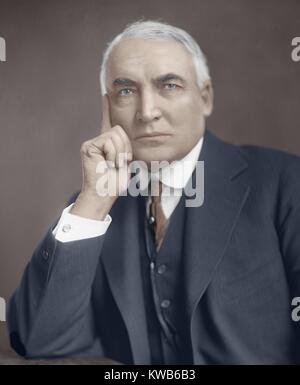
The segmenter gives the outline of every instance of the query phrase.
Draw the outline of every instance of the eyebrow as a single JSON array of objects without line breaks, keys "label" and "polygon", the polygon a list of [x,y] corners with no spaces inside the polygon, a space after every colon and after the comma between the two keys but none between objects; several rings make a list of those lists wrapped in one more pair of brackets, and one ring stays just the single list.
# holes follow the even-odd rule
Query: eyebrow
[{"label": "eyebrow", "polygon": [[117,78],[113,81],[113,85],[116,86],[132,86],[137,84],[136,82],[130,79],[126,78]]},{"label": "eyebrow", "polygon": [[[155,80],[156,83],[163,83],[168,81],[175,80],[179,81],[184,84],[186,83],[185,79],[179,75],[178,75],[174,73],[167,73],[167,74],[157,77]],[[116,78],[113,82],[113,86],[136,86],[137,84],[138,83],[128,78]]]},{"label": "eyebrow", "polygon": [[185,84],[186,83],[185,79],[181,77],[181,76],[174,73],[168,73],[166,74],[161,76],[155,79],[156,83],[157,82],[163,83],[171,80],[175,80],[180,81],[180,82]]}]

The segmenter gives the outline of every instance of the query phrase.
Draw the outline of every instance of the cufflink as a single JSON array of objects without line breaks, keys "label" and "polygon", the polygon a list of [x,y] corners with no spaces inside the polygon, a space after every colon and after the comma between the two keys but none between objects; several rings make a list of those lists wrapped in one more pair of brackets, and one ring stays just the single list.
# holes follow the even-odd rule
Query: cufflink
[{"label": "cufflink", "polygon": [[62,231],[65,233],[69,232],[71,229],[71,225],[70,224],[66,224],[62,227]]}]

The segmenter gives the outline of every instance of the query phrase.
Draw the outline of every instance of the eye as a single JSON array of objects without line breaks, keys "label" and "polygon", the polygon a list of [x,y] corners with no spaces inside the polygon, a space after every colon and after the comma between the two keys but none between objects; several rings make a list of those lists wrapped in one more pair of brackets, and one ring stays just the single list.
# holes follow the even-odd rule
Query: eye
[{"label": "eye", "polygon": [[127,96],[131,95],[134,91],[134,90],[127,88],[123,88],[125,89],[121,89],[118,93],[118,95],[123,96]]},{"label": "eye", "polygon": [[163,88],[167,90],[174,90],[180,87],[176,84],[174,83],[167,83],[163,85]]}]

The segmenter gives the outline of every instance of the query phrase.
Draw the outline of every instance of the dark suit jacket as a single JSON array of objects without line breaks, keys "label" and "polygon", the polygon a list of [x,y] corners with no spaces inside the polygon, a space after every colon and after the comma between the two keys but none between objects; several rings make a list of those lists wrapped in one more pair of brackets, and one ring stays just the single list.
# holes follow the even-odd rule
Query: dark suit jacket
[{"label": "dark suit jacket", "polygon": [[[181,306],[188,337],[186,343],[194,364],[290,363],[299,362],[299,325],[291,319],[292,298],[300,295],[300,158],[282,152],[250,146],[240,147],[225,143],[207,131],[200,157],[205,163],[205,191],[204,203],[201,207],[187,208],[184,235],[182,279],[185,301]],[[138,210],[139,197],[119,197],[111,211],[113,222],[104,236],[64,244],[55,240],[51,228],[36,249],[19,286],[10,303],[8,318],[12,346],[20,353],[28,357],[86,356],[104,355],[125,363],[148,364],[150,360],[140,269]]]}]

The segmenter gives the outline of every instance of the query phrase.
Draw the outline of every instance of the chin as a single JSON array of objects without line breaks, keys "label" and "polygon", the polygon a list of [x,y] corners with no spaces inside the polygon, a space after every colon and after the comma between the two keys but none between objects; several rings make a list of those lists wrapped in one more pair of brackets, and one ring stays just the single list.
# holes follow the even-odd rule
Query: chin
[{"label": "chin", "polygon": [[147,163],[151,162],[152,161],[167,161],[172,162],[176,157],[173,150],[164,146],[156,146],[158,147],[144,148],[134,149],[134,159],[143,161]]}]

